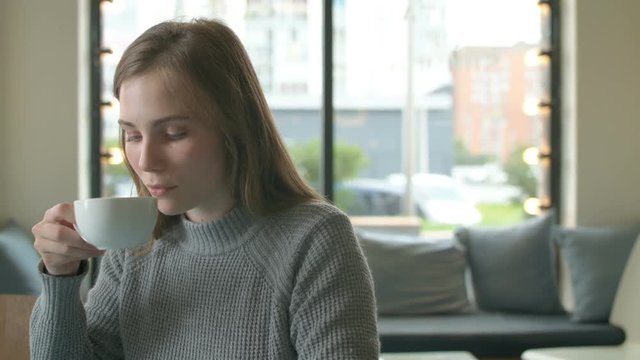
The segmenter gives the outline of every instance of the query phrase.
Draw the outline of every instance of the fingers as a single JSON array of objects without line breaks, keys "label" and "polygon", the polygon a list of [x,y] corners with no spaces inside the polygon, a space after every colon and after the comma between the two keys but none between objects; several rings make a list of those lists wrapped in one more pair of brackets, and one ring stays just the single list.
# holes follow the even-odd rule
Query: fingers
[{"label": "fingers", "polygon": [[46,265],[56,265],[65,264],[71,261],[78,261],[98,256],[104,253],[104,251],[96,249],[89,250],[85,249],[76,248],[63,243],[51,241],[46,241],[41,244],[41,246],[39,250]]},{"label": "fingers", "polygon": [[94,253],[100,251],[94,246],[84,241],[74,229],[64,225],[56,223],[43,222],[37,225],[36,236],[36,247],[45,252],[58,252],[62,254],[75,254],[81,251]]},{"label": "fingers", "polygon": [[104,253],[82,239],[73,227],[75,219],[73,211],[73,205],[70,203],[61,203],[47,210],[42,221],[35,225],[32,229],[35,239],[34,246],[40,255],[45,266],[49,273],[55,275],[66,275],[71,274],[77,271],[80,261],[92,257],[98,256]]},{"label": "fingers", "polygon": [[54,206],[46,211],[43,220],[44,222],[59,223],[72,228],[75,223],[75,217],[73,205],[72,203],[61,203]]}]

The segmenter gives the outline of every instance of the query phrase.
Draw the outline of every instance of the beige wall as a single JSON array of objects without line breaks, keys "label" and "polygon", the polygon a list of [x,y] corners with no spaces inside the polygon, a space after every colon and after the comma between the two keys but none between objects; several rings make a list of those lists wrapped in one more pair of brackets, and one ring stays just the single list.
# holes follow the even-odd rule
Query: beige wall
[{"label": "beige wall", "polygon": [[6,118],[4,101],[4,80],[5,66],[2,65],[6,62],[5,57],[5,49],[4,40],[6,32],[6,29],[3,24],[4,14],[6,13],[4,1],[0,1],[0,227],[7,215],[5,203],[4,190],[6,188],[4,178],[5,178],[4,174],[6,170],[2,166],[6,164],[5,153],[6,132],[3,125],[6,121]]},{"label": "beige wall", "polygon": [[569,225],[614,225],[640,222],[640,111],[638,107],[640,100],[638,89],[640,85],[640,44],[636,38],[640,31],[640,22],[635,18],[640,11],[640,2],[634,0],[594,1],[566,0],[564,4],[565,21],[564,58],[566,64],[564,82],[564,120],[566,124],[564,161],[565,179],[563,192],[565,202],[564,222]]},{"label": "beige wall", "polygon": [[[77,154],[79,140],[86,141],[78,132],[78,123],[86,124],[86,101],[80,98],[87,95],[82,85],[86,75],[79,69],[83,40],[85,25],[81,21],[85,1],[1,0],[0,8],[0,222],[11,216],[27,227],[38,221],[45,209],[57,202],[75,199],[83,193],[79,162],[87,162]],[[565,138],[563,198],[564,202],[563,218],[567,225],[588,225],[619,224],[640,221],[640,168],[636,159],[640,154],[640,111],[637,107],[640,72],[636,59],[640,58],[640,44],[632,38],[640,32],[640,23],[632,17],[640,12],[640,2],[633,0],[594,1],[564,0],[565,24],[564,60],[569,65],[564,72],[564,104]]]},{"label": "beige wall", "polygon": [[0,33],[1,43],[0,86],[2,118],[0,124],[2,159],[0,178],[0,222],[11,216],[27,229],[39,220],[46,209],[57,202],[76,199],[78,192],[78,158],[77,154],[78,88],[78,1],[20,0],[1,0],[2,8],[0,12]]},{"label": "beige wall", "polygon": [[[640,25],[632,18],[640,9],[640,4],[634,0],[595,1],[564,0],[562,4],[563,50],[563,106],[562,110],[563,128],[563,223],[568,226],[621,225],[640,222],[640,168],[637,164],[640,148],[638,140],[640,133],[640,111],[633,104],[638,102],[637,86],[640,82],[640,73],[634,59],[640,57],[639,45],[633,38],[633,34],[640,33]],[[566,263],[561,261],[560,283],[562,300],[567,310],[574,307],[573,293]]]}]

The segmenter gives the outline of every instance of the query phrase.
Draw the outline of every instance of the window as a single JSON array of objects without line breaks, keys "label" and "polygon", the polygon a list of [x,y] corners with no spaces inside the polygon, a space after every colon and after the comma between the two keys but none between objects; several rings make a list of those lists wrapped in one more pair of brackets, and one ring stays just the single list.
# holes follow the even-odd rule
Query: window
[{"label": "window", "polygon": [[[450,230],[459,225],[504,225],[517,222],[551,205],[557,206],[558,167],[549,163],[550,150],[558,158],[558,116],[550,105],[557,95],[557,60],[548,55],[558,46],[549,7],[548,1],[516,0],[444,0],[370,1],[340,0],[276,1],[186,0],[107,1],[93,23],[99,35],[97,49],[110,49],[112,54],[104,57],[95,71],[102,74],[99,99],[111,101],[111,78],[121,50],[146,28],[162,20],[203,16],[222,18],[239,34],[251,57],[280,130],[298,166],[309,182],[322,191],[322,133],[323,71],[333,71],[333,177],[330,182],[335,204],[353,216],[419,216],[423,232]],[[117,106],[115,102],[94,115],[101,131],[99,142],[103,157],[94,195],[131,195],[134,191],[117,150]],[[323,25],[322,7],[332,3],[333,62],[322,68]]]}]

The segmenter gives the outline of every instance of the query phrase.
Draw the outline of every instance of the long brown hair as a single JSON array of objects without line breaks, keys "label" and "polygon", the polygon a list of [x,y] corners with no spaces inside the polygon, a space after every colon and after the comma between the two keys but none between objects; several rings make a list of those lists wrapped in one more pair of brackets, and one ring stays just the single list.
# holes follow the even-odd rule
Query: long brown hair
[{"label": "long brown hair", "polygon": [[[323,199],[299,175],[276,128],[273,118],[248,55],[238,38],[231,29],[220,21],[201,19],[195,19],[189,22],[167,21],[151,27],[129,45],[118,64],[114,77],[114,94],[118,99],[121,86],[128,79],[152,71],[159,71],[164,74],[174,94],[198,107],[206,114],[218,113],[218,123],[224,142],[228,179],[232,185],[232,196],[254,215],[266,215],[280,211],[302,202]],[[125,163],[134,181],[139,196],[150,196],[145,186],[133,170],[125,156]],[[154,235],[158,238],[164,231],[171,218],[161,214]],[[121,132],[121,148],[125,147]]]}]

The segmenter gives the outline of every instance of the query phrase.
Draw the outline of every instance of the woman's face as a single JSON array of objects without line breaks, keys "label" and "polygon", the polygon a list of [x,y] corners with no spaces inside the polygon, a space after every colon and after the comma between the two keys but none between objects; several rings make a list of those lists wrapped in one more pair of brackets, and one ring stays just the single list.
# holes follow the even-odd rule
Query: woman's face
[{"label": "woman's face", "polygon": [[158,72],[153,71],[130,79],[123,82],[120,89],[120,126],[124,130],[125,152],[130,165],[153,197],[158,198],[158,208],[165,215],[175,215],[185,213],[190,220],[196,222],[210,221],[220,217],[230,210],[233,204],[228,176],[225,172],[226,168],[221,134],[218,125],[218,119],[204,119],[196,115],[202,113],[188,108],[183,101],[168,91],[165,80]]}]

